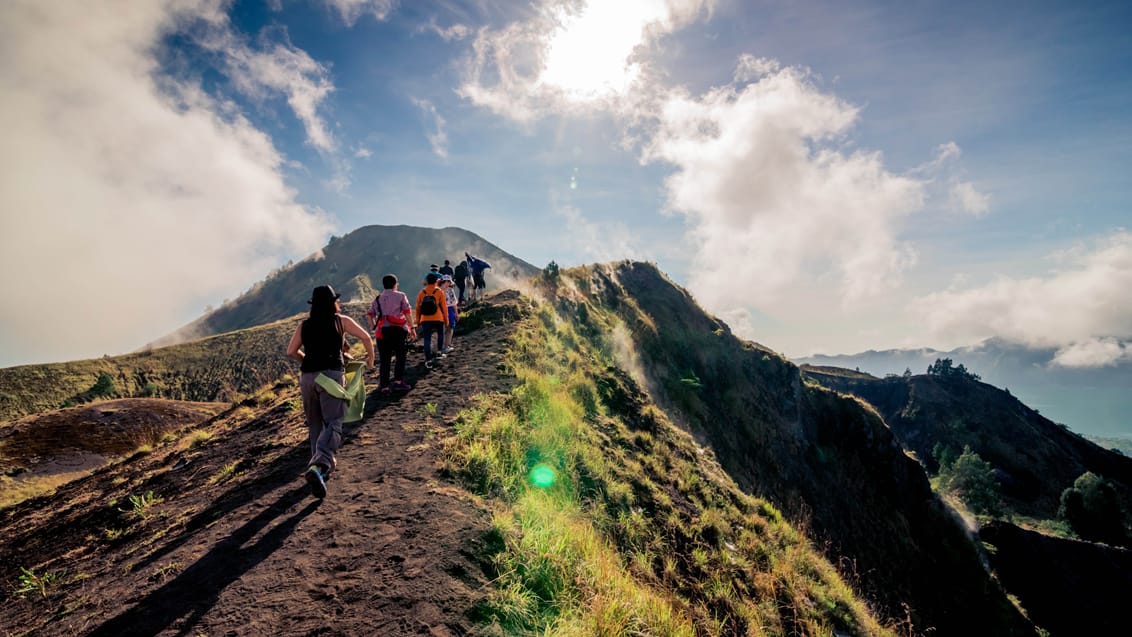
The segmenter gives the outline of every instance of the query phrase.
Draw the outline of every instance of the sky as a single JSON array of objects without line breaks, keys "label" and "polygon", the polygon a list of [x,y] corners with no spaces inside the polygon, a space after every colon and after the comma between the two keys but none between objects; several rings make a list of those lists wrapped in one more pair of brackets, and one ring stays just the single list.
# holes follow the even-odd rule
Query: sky
[{"label": "sky", "polygon": [[1127,2],[787,0],[532,0],[7,0],[0,4],[0,192],[0,366],[79,359],[134,351],[244,291],[278,267],[316,252],[330,237],[372,224],[464,227],[534,265],[576,265],[629,258],[652,261],[740,334],[792,357],[903,347],[950,349],[993,337],[1057,350],[1050,365],[1093,367],[1132,362],[1132,4]]}]

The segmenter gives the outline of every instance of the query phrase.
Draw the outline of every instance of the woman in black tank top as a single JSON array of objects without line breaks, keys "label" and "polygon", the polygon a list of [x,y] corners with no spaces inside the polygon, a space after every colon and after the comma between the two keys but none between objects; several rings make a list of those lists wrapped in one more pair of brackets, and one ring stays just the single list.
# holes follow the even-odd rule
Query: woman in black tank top
[{"label": "woman in black tank top", "polygon": [[311,451],[311,458],[304,476],[315,496],[321,498],[326,496],[325,480],[336,467],[335,454],[341,444],[341,431],[346,412],[346,401],[330,394],[315,382],[318,376],[323,375],[341,385],[344,381],[344,351],[346,347],[345,334],[351,334],[361,340],[367,351],[367,370],[374,366],[374,346],[368,332],[349,317],[340,314],[339,297],[329,285],[314,288],[310,301],[310,316],[299,324],[288,346],[287,355],[301,362],[300,388]]}]

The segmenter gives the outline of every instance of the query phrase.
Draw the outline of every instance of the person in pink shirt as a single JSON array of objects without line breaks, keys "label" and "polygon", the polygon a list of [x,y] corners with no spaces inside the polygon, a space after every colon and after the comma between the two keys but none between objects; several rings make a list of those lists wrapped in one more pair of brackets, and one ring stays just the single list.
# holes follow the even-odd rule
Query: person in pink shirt
[{"label": "person in pink shirt", "polygon": [[[383,290],[373,301],[366,315],[376,335],[379,357],[379,391],[383,394],[389,394],[393,391],[407,391],[412,387],[404,380],[407,350],[407,342],[415,340],[416,335],[412,322],[412,310],[406,294],[398,290],[398,278],[392,274],[388,274],[383,277]],[[390,385],[390,364],[395,357],[396,361],[393,367],[393,381]]]}]

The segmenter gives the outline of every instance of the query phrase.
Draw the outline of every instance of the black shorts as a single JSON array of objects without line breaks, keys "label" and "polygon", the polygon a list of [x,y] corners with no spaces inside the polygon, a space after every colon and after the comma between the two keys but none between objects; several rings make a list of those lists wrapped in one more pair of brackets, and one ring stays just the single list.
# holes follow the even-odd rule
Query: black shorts
[{"label": "black shorts", "polygon": [[484,276],[482,273],[473,277],[475,285],[477,289],[485,289],[486,286]]}]

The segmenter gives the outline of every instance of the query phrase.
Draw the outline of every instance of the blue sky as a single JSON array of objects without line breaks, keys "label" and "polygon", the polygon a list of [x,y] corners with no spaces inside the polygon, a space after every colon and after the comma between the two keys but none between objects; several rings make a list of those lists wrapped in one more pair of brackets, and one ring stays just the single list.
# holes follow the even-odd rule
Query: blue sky
[{"label": "blue sky", "polygon": [[1113,365],[1132,359],[1132,215],[1132,5],[1126,2],[887,2],[671,0],[489,2],[485,0],[198,0],[72,3],[13,0],[0,6],[0,114],[7,142],[0,156],[0,256],[5,273],[0,308],[0,365],[75,359],[130,351],[235,296],[281,264],[313,254],[331,236],[371,223],[465,227],[537,266],[555,260],[563,266],[633,257],[653,261],[741,334],[792,356],[898,347],[950,348],[993,337],[1058,349],[1052,365]]}]

